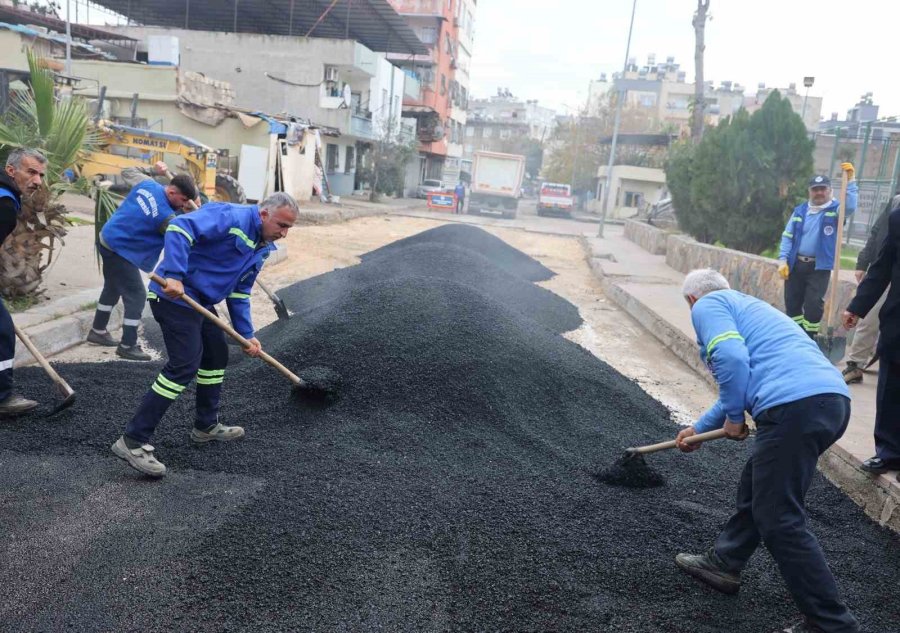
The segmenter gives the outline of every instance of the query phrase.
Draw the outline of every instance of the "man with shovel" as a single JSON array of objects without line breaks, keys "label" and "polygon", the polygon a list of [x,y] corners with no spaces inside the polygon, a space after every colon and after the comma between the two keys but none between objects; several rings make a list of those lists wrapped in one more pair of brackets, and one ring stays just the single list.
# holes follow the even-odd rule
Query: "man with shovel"
[{"label": "man with shovel", "polygon": [[250,292],[264,261],[274,248],[272,242],[285,237],[300,213],[296,203],[287,193],[274,193],[257,207],[224,203],[209,203],[199,210],[176,218],[169,223],[165,236],[164,256],[155,273],[165,280],[165,287],[151,280],[148,296],[154,317],[161,327],[169,360],[147,392],[133,418],[126,424],[124,433],[112,446],[112,452],[137,470],[153,477],[164,477],[167,468],[155,458],[150,440],[167,409],[196,377],[196,415],[190,438],[197,444],[238,439],[244,435],[243,427],[222,425],[218,420],[219,402],[229,352],[222,329],[180,300],[185,295],[215,314],[215,304],[226,300],[234,329],[250,343],[244,350],[250,356],[259,356],[262,347],[254,335],[250,309]]},{"label": "man with shovel", "polygon": [[[784,293],[785,311],[813,340],[819,334],[829,280],[834,265],[840,266],[840,262],[835,263],[839,201],[834,198],[830,177],[818,174],[809,181],[809,199],[795,208],[783,232],[780,248],[778,273],[785,281]],[[854,177],[854,166],[846,161],[840,167],[847,173],[849,182],[846,194],[846,216],[852,215],[857,208],[858,187]]]},{"label": "man with shovel", "polygon": [[[47,164],[47,158],[37,150],[21,148],[14,150],[8,155],[4,173],[0,173],[0,245],[15,230],[20,212],[23,195],[32,195],[41,187]],[[16,336],[12,319],[4,303],[0,300],[0,416],[12,416],[24,413],[37,407],[38,403],[13,392],[13,364],[15,353]]]},{"label": "man with shovel", "polygon": [[748,436],[744,413],[749,410],[757,425],[756,439],[740,479],[736,510],[710,549],[702,555],[678,554],[675,562],[682,570],[726,595],[739,592],[741,572],[762,540],[773,557],[805,621],[787,630],[799,632],[856,633],[859,625],[839,596],[835,581],[815,536],[808,530],[804,501],[820,455],[844,433],[850,418],[849,391],[838,370],[829,363],[818,347],[791,319],[763,301],[731,290],[726,279],[714,269],[692,271],[685,279],[683,293],[690,307],[701,355],[719,385],[719,400],[693,425],[678,433],[675,444],[684,452],[694,451],[699,444],[687,444],[683,440],[698,433],[723,427],[727,436],[740,441]]}]

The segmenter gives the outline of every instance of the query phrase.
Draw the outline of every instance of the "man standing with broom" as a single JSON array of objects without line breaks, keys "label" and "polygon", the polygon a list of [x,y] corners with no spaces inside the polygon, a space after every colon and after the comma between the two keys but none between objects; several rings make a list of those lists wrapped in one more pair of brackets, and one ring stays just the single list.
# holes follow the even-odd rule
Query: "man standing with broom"
[{"label": "man standing with broom", "polygon": [[762,541],[772,555],[805,621],[786,630],[794,632],[857,633],[859,625],[840,598],[835,581],[815,536],[808,530],[804,501],[820,455],[844,433],[850,418],[849,391],[838,370],[830,364],[816,344],[786,316],[765,302],[730,289],[727,280],[715,270],[693,270],[685,279],[682,293],[690,306],[701,355],[719,384],[719,399],[696,423],[677,434],[677,447],[688,453],[700,445],[684,443],[686,437],[723,427],[728,438],[742,440],[748,436],[744,411],[750,411],[758,428],[751,455],[741,474],[735,511],[709,551],[700,555],[678,554],[675,562],[681,569],[722,593],[731,594],[739,592],[741,571]]},{"label": "man standing with broom", "polygon": [[[830,274],[836,264],[840,268],[840,262],[835,262],[839,201],[834,198],[830,179],[823,175],[816,175],[809,182],[809,200],[796,207],[788,221],[782,236],[779,258],[778,274],[785,280],[784,294],[785,312],[814,340],[819,333],[824,310],[825,296],[828,289]],[[847,174],[849,183],[846,193],[846,216],[852,215],[857,208],[858,187],[854,177],[855,170],[851,163],[845,162],[840,166]]]}]

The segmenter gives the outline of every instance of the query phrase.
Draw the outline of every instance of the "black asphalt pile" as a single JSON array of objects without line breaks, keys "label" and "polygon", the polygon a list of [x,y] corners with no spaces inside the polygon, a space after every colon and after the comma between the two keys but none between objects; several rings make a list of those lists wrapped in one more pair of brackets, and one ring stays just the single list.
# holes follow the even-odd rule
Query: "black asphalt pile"
[{"label": "black asphalt pile", "polygon": [[385,248],[363,257],[363,263],[312,278],[280,290],[279,295],[295,314],[311,308],[344,297],[348,293],[382,281],[404,279],[412,276],[429,277],[455,282],[471,288],[559,333],[576,329],[583,323],[576,307],[552,292],[536,285],[524,277],[509,272],[496,262],[516,261],[519,268],[532,270],[537,262],[516,250],[517,257],[509,256],[510,247],[501,241],[503,248],[497,248],[493,241],[498,239],[478,229],[472,229],[484,234],[480,240],[471,240],[473,246],[492,246],[483,253],[454,243],[412,241],[401,247]]},{"label": "black asphalt pile", "polygon": [[[675,553],[706,550],[729,514],[749,442],[709,444],[690,456],[671,451],[654,455],[653,468],[666,475],[667,485],[643,490],[602,485],[593,477],[595,466],[614,462],[626,447],[670,439],[676,432],[666,409],[618,372],[535,320],[466,284],[435,277],[402,276],[348,290],[258,334],[267,350],[294,370],[328,366],[343,377],[342,396],[328,407],[297,402],[282,375],[250,358],[227,369],[221,421],[246,425],[247,436],[239,442],[195,447],[187,439],[194,408],[192,387],[174,404],[152,442],[171,473],[161,482],[146,481],[110,455],[108,448],[154,378],[160,366],[117,363],[60,367],[79,393],[79,405],[50,422],[26,419],[0,425],[0,584],[14,588],[14,600],[0,604],[0,630],[296,631],[562,631],[756,633],[774,630],[798,617],[771,558],[762,550],[747,568],[740,596],[727,598],[699,585],[675,568]],[[852,608],[870,633],[896,633],[900,614],[900,538],[869,521],[858,507],[821,477],[816,477],[809,496],[810,519]],[[37,370],[16,372],[25,395],[45,397],[46,381]]]},{"label": "black asphalt pile", "polygon": [[530,281],[544,281],[553,277],[555,273],[536,260],[509,245],[499,238],[478,227],[465,224],[446,224],[391,243],[362,256],[363,261],[380,256],[388,252],[404,249],[410,246],[421,244],[449,244],[461,247],[481,254],[489,259],[496,265],[510,273]]}]

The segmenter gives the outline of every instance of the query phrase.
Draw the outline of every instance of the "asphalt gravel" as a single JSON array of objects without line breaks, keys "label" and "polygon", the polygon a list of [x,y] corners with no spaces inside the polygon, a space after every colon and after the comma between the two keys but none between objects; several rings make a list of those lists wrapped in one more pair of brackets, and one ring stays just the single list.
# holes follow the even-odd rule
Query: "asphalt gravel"
[{"label": "asphalt gravel", "polygon": [[[47,422],[31,417],[0,424],[0,584],[7,592],[0,613],[0,630],[159,631],[513,631],[711,632],[768,633],[798,617],[772,559],[762,548],[745,572],[741,594],[729,598],[699,585],[674,567],[675,553],[707,549],[730,511],[748,443],[713,443],[690,455],[669,452],[653,455],[653,468],[665,474],[666,485],[646,490],[598,484],[595,466],[614,462],[626,447],[672,438],[676,430],[665,407],[619,373],[542,322],[542,315],[512,308],[474,286],[438,276],[402,275],[348,288],[345,274],[336,274],[334,294],[319,289],[320,303],[291,307],[296,316],[259,331],[265,349],[297,372],[306,367],[330,367],[343,378],[340,398],[329,404],[297,401],[283,377],[253,358],[236,362],[226,373],[221,421],[246,425],[247,436],[239,442],[195,447],[188,440],[193,404],[192,386],[173,406],[152,442],[171,473],[158,483],[144,479],[110,454],[109,448],[160,367],[120,362],[59,367],[80,395],[76,407]],[[808,498],[811,521],[847,600],[869,633],[897,633],[900,620],[900,537],[874,524],[835,487],[817,475]],[[15,374],[25,395],[46,397],[50,384],[37,369]],[[490,251],[481,250],[484,274],[495,275]]]}]

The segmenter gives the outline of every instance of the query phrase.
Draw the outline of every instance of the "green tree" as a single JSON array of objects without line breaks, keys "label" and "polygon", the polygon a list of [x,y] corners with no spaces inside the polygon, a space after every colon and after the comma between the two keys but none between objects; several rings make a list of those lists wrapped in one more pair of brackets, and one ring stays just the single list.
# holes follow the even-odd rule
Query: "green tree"
[{"label": "green tree", "polygon": [[61,99],[56,95],[53,76],[30,50],[28,56],[30,74],[29,89],[15,95],[12,106],[0,121],[0,164],[4,164],[8,153],[16,148],[28,147],[42,151],[48,160],[45,187],[24,200],[17,227],[0,248],[0,293],[10,298],[30,295],[36,293],[42,281],[42,274],[51,263],[68,225],[65,219],[66,211],[57,198],[65,188],[63,173],[77,162],[82,151],[94,143],[94,137],[88,128],[89,120],[83,101],[73,99]]},{"label": "green tree", "polygon": [[789,101],[775,91],[753,116],[742,109],[705,134],[701,142],[692,148],[680,147],[672,153],[666,167],[667,180],[680,226],[697,239],[706,243],[721,242],[730,248],[758,254],[776,244],[790,210],[805,196],[805,182],[811,173],[813,144],[808,138],[802,120],[792,109]]},{"label": "green tree", "polygon": [[499,151],[506,153],[522,155],[526,157],[526,164],[525,171],[528,176],[532,178],[537,177],[541,170],[543,163],[543,157],[544,151],[543,144],[538,140],[525,136],[518,136],[503,140],[498,144]]}]

